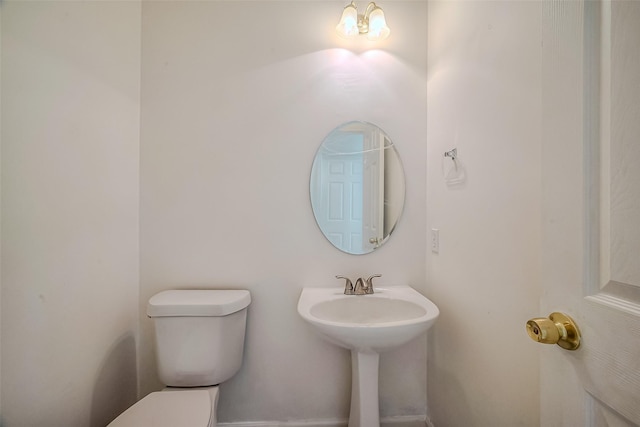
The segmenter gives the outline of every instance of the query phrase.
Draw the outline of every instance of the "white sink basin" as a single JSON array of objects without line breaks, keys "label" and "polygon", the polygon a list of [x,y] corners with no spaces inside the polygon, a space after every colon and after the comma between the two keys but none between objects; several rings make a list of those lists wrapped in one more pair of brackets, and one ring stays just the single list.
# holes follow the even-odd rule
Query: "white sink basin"
[{"label": "white sink basin", "polygon": [[351,351],[352,359],[352,371],[351,403],[348,427],[379,427],[379,407],[378,384],[379,352],[392,349],[408,342],[428,330],[438,317],[439,311],[435,304],[409,286],[393,286],[391,287],[377,287],[374,294],[360,295],[344,295],[343,290],[335,288],[304,288],[298,301],[298,313],[318,332],[328,340]]},{"label": "white sink basin", "polygon": [[374,294],[364,295],[344,295],[341,289],[331,288],[304,288],[298,303],[298,313],[327,339],[342,347],[363,352],[379,352],[386,351],[406,343],[428,330],[438,317],[440,311],[432,302],[409,286],[376,287]]}]

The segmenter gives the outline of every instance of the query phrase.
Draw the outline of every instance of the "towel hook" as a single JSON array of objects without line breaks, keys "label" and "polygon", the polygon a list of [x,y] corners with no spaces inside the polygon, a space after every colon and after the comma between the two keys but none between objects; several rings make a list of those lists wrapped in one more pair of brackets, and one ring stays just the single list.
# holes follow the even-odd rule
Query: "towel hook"
[{"label": "towel hook", "polygon": [[444,153],[444,157],[449,157],[453,160],[456,160],[457,156],[457,148],[453,148],[453,149]]}]

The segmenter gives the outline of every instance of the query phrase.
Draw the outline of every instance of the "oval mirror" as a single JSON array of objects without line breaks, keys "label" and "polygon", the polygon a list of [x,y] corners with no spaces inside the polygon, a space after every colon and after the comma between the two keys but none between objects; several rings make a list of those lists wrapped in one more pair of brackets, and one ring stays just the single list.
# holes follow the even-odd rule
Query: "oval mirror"
[{"label": "oval mirror", "polygon": [[354,121],[340,125],[326,136],[315,155],[310,178],[310,195],[313,212],[317,223],[323,234],[337,249],[352,254],[364,254],[372,252],[386,242],[396,226],[404,206],[405,192],[405,181],[403,167],[398,153],[388,135],[380,128],[373,124],[365,122]]}]

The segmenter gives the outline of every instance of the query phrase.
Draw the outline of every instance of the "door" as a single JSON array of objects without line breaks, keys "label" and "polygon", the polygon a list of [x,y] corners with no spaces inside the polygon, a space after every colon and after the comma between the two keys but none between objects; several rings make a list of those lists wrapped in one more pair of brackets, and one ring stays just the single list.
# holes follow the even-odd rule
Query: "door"
[{"label": "door", "polygon": [[334,145],[342,148],[339,152],[328,152],[320,158],[319,194],[321,206],[327,206],[326,210],[321,210],[317,218],[321,229],[328,239],[337,247],[349,253],[362,253],[364,248],[362,223],[363,223],[363,139],[360,133],[344,133],[340,138],[334,137]]},{"label": "door", "polygon": [[581,347],[574,351],[568,351],[554,345],[540,347],[541,397],[541,426],[632,426],[640,424],[640,1],[554,1],[543,1],[542,119],[542,277],[541,316],[560,310],[573,318],[582,332]]}]

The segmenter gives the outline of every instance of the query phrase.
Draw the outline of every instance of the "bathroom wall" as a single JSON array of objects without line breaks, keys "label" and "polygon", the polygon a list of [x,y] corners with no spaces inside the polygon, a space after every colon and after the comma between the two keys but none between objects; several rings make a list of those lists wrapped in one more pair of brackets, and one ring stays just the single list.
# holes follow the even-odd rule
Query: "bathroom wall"
[{"label": "bathroom wall", "polygon": [[[439,253],[427,252],[428,295],[439,305],[441,316],[430,335],[428,360],[429,384],[428,399],[431,418],[436,426],[539,426],[538,349],[525,333],[525,321],[546,313],[538,313],[539,293],[540,214],[541,66],[541,3],[535,2],[497,1],[457,2],[453,1],[429,1],[428,79],[427,228],[439,229]],[[458,148],[457,173],[442,154],[454,147]]]},{"label": "bathroom wall", "polygon": [[135,336],[138,322],[138,182],[139,166],[140,4],[135,2],[2,2],[1,9],[2,200],[2,283],[1,426],[102,427],[137,398]]},{"label": "bathroom wall", "polygon": [[[245,288],[251,291],[244,362],[240,372],[221,388],[219,421],[286,421],[308,419],[345,419],[349,413],[350,365],[349,353],[321,340],[303,323],[295,309],[303,286],[340,286],[335,274],[353,276],[381,273],[380,284],[410,284],[425,293],[426,141],[426,2],[394,1],[384,5],[393,36],[377,45],[364,40],[348,42],[333,35],[343,2],[310,1],[298,2],[200,2],[166,1],[142,3],[141,211],[140,360],[141,396],[162,386],[156,380],[151,321],[145,315],[147,299],[160,290],[175,288]],[[352,120],[366,120],[381,126],[394,141],[404,163],[407,182],[406,206],[399,224],[389,242],[374,254],[359,257],[342,253],[329,244],[315,225],[308,194],[309,174],[315,151],[326,134],[339,124]],[[381,357],[381,412],[383,417],[403,415],[421,419],[426,411],[426,339],[421,339]]]}]

